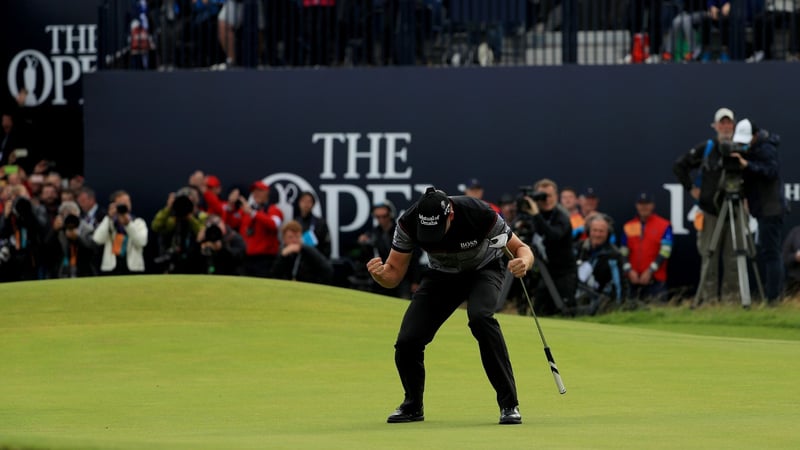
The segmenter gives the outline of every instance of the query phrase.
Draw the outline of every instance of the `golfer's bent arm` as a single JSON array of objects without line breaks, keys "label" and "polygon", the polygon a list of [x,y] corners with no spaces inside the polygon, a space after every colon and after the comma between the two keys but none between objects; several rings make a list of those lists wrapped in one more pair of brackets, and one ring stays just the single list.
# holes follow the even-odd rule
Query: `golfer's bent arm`
[{"label": "golfer's bent arm", "polygon": [[[512,236],[507,245],[508,250],[514,255],[514,259],[510,260],[508,266],[510,271],[516,276],[524,276],[524,273],[532,268],[534,261],[534,256],[529,246],[520,240],[516,234],[512,233]],[[524,267],[519,267],[520,262],[524,264]]]},{"label": "golfer's bent arm", "polygon": [[396,287],[403,279],[409,267],[412,257],[412,253],[403,253],[391,250],[389,255],[385,263],[378,257],[371,259],[367,264],[368,271],[374,280],[383,287],[389,289]]}]

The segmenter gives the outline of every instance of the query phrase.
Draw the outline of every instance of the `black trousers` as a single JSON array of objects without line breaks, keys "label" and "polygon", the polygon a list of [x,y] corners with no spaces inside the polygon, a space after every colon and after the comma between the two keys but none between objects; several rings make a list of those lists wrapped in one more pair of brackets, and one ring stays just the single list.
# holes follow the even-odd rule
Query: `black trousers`
[{"label": "black trousers", "polygon": [[395,361],[405,393],[404,405],[422,407],[425,378],[424,357],[425,346],[433,340],[435,334],[462,302],[466,301],[470,329],[478,342],[482,362],[489,380],[496,392],[498,405],[502,408],[518,406],[515,382],[506,345],[498,322],[493,316],[503,279],[503,268],[498,261],[483,269],[456,274],[449,274],[433,271],[425,275],[404,316],[395,347]]}]

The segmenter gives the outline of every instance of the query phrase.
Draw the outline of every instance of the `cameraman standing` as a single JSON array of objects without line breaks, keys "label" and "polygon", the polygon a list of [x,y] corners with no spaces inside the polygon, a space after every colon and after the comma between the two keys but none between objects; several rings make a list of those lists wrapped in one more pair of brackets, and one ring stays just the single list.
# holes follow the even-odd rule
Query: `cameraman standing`
[{"label": "cameraman standing", "polygon": [[[738,275],[730,231],[721,233],[718,249],[711,249],[710,245],[724,196],[720,188],[724,173],[723,162],[723,153],[720,147],[721,143],[731,145],[734,129],[734,112],[727,108],[721,108],[716,111],[711,127],[716,131],[716,137],[699,143],[678,159],[673,166],[673,171],[679,181],[701,208],[703,213],[702,231],[699,231],[698,245],[703,267],[707,267],[706,277],[704,285],[699,287],[701,300],[709,300],[736,293],[738,285]],[[722,286],[719,285],[719,257],[722,257]],[[693,172],[699,172],[693,180],[692,176]],[[712,258],[709,257],[711,251],[716,251]]]},{"label": "cameraman standing", "polygon": [[535,313],[539,315],[550,315],[567,312],[561,309],[574,299],[577,283],[577,269],[572,240],[572,229],[569,214],[558,202],[557,186],[555,182],[546,178],[536,182],[533,196],[524,195],[526,207],[518,211],[518,217],[514,229],[521,222],[529,224],[532,232],[526,243],[536,252],[537,266],[544,263],[564,305],[558,305],[548,289],[544,278],[540,278],[533,292]]},{"label": "cameraman standing", "polygon": [[757,128],[747,119],[743,119],[736,126],[733,142],[739,144],[742,152],[735,152],[730,154],[738,159],[743,171],[744,191],[750,214],[757,219],[758,225],[756,248],[759,273],[764,283],[765,296],[768,302],[777,301],[782,291],[783,279],[783,268],[781,255],[783,220],[787,210],[786,200],[783,194],[783,183],[779,174],[779,160],[777,148],[780,142],[779,135],[770,134],[767,130]]},{"label": "cameraman standing", "polygon": [[203,273],[202,266],[198,257],[200,251],[197,236],[204,226],[207,214],[198,210],[197,205],[200,196],[195,189],[187,186],[169,194],[165,207],[157,212],[151,224],[152,231],[158,234],[161,255],[154,259],[155,264],[163,264],[165,273]]},{"label": "cameraman standing", "polygon": [[100,273],[104,275],[118,275],[134,273],[141,273],[145,271],[145,264],[143,254],[143,248],[147,245],[148,235],[147,223],[141,218],[135,217],[131,212],[131,199],[127,192],[121,190],[113,193],[107,214],[96,228],[92,236],[95,243],[103,247]]}]

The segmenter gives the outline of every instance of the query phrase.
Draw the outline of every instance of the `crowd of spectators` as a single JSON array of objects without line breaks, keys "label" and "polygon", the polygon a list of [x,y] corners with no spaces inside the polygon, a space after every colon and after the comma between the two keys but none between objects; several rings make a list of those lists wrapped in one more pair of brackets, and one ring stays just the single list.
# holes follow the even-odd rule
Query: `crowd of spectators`
[{"label": "crowd of spectators", "polygon": [[[562,0],[491,0],[491,7],[475,1],[455,0],[107,0],[119,3],[126,26],[116,26],[126,33],[126,60],[116,66],[140,69],[200,67],[222,70],[234,66],[422,65],[510,64],[529,63],[519,48],[536,48],[544,33],[565,33]],[[596,6],[579,1],[571,30],[603,32],[615,29],[629,34],[626,43],[619,47],[616,38],[610,40],[616,56],[602,63],[721,62],[740,60],[754,62],[773,59],[800,60],[800,0],[748,0],[738,3],[727,0],[615,0]],[[594,16],[587,12],[596,7],[610,12]]]},{"label": "crowd of spectators", "polygon": [[[218,177],[198,171],[189,176],[184,187],[167,194],[164,206],[151,217],[137,216],[131,196],[123,190],[113,192],[107,202],[99,199],[81,176],[65,179],[41,162],[29,174],[21,167],[10,170],[8,164],[0,169],[0,281],[12,281],[148,273],[213,274],[258,276],[336,285],[410,299],[427,264],[424,253],[414,254],[414,265],[398,288],[386,290],[370,280],[363,263],[376,256],[385,258],[391,248],[398,210],[389,200],[372,205],[373,225],[359,235],[338,260],[330,259],[330,233],[325,220],[312,212],[317,199],[311,191],[299,194],[292,217],[284,217],[283,211],[269,201],[270,186],[256,180],[247,189],[234,187],[225,191]],[[656,214],[653,195],[644,191],[632,199],[632,218],[618,222],[598,210],[599,198],[596,189],[559,188],[553,180],[539,180],[527,196],[504,194],[496,204],[486,203],[504,217],[523,241],[533,246],[539,266],[528,278],[538,315],[594,313],[602,309],[635,305],[637,301],[667,302],[667,265],[673,241],[669,221]],[[800,246],[795,228],[783,245],[788,289],[797,290]],[[484,191],[479,181],[473,178],[463,185],[463,195],[481,198]],[[513,288],[508,294],[508,304],[525,313],[526,303]],[[547,271],[552,287],[542,276]],[[624,224],[615,231],[615,222]]]}]

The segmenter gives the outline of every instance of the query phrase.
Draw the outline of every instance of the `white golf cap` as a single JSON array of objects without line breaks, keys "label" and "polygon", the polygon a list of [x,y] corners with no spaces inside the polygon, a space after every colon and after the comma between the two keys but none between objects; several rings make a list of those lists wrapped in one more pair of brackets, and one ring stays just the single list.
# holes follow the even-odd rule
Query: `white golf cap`
[{"label": "white golf cap", "polygon": [[726,117],[730,118],[732,121],[735,120],[734,112],[731,109],[723,107],[724,108],[719,108],[716,112],[714,116],[714,121],[715,123]]},{"label": "white golf cap", "polygon": [[751,122],[747,119],[743,119],[736,124],[733,140],[734,143],[745,144],[749,144],[752,139],[752,126]]}]

